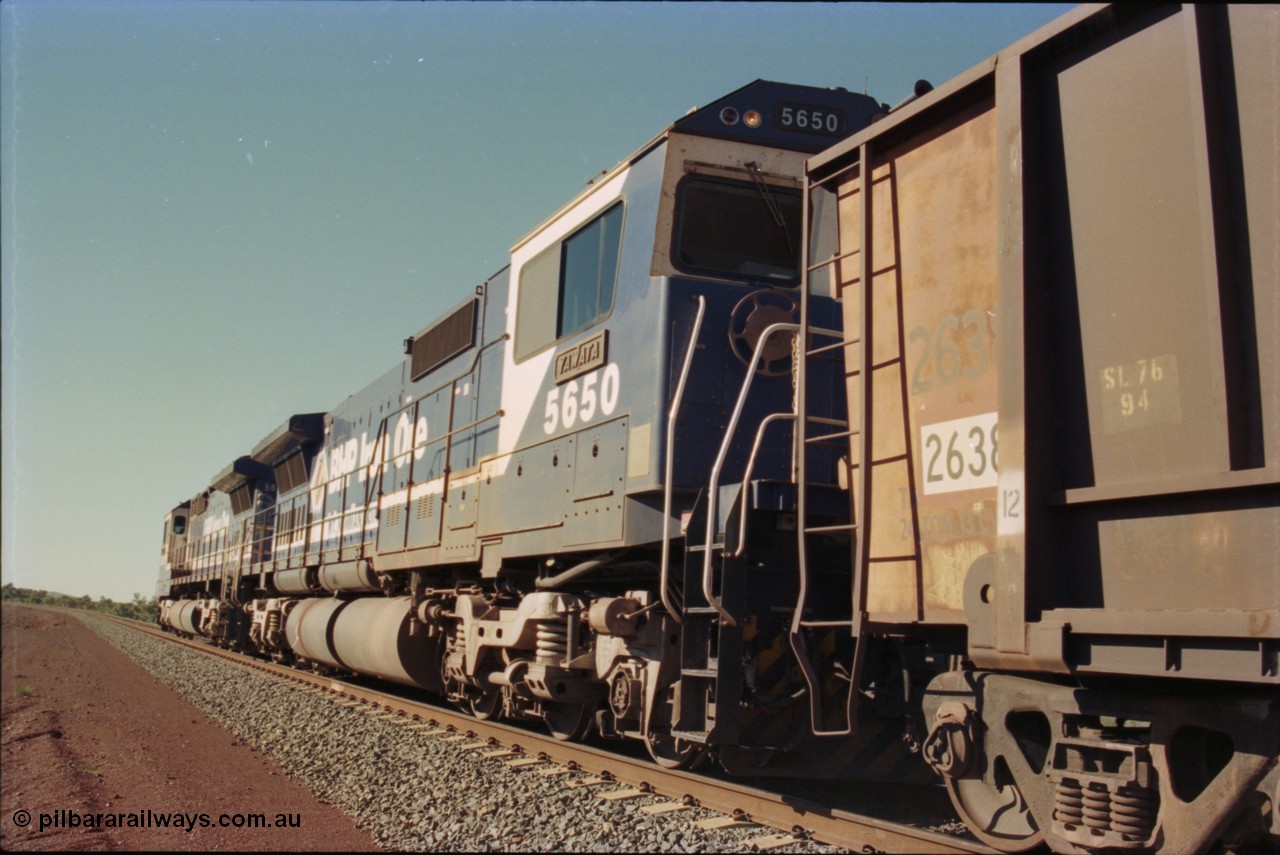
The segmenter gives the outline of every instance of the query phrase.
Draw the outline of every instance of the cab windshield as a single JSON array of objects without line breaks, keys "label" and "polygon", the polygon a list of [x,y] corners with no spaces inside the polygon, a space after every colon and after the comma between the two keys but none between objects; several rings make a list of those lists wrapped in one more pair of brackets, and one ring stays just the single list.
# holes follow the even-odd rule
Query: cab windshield
[{"label": "cab windshield", "polygon": [[793,283],[799,280],[802,197],[799,191],[778,186],[698,176],[686,179],[679,189],[673,260],[678,268],[692,273]]}]

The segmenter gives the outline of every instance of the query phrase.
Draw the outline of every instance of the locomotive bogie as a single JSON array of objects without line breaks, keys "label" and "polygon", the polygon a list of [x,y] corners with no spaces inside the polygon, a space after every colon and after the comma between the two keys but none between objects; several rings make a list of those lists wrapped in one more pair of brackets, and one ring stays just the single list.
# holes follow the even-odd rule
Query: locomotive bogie
[{"label": "locomotive bogie", "polygon": [[259,652],[275,657],[282,657],[289,648],[285,631],[286,619],[299,600],[273,598],[264,600],[253,600],[244,606],[245,612],[249,616],[248,639],[253,648]]},{"label": "locomotive bogie", "polygon": [[[1046,838],[1056,852],[1149,851],[1167,844],[1177,851],[1203,851],[1235,823],[1228,840],[1259,840],[1267,834],[1276,777],[1275,757],[1280,745],[1280,709],[1272,696],[1247,690],[1224,690],[1208,695],[1133,682],[1123,689],[1083,688],[1000,674],[951,672],[934,681],[924,703],[932,727],[922,753],[947,783],[967,824],[981,839],[1005,850],[1023,848]],[[1246,806],[1235,816],[1228,806]]]}]

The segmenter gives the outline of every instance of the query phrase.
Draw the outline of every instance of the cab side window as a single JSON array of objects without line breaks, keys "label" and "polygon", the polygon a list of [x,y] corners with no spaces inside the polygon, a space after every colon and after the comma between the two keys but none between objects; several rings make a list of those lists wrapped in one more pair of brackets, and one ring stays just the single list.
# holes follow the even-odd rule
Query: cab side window
[{"label": "cab side window", "polygon": [[612,305],[617,275],[623,206],[617,205],[563,242],[557,337],[565,336],[587,326],[607,313]]},{"label": "cab side window", "polygon": [[618,203],[559,243],[524,265],[520,275],[515,358],[523,359],[553,342],[589,326],[608,314],[612,307],[617,278],[624,205]]}]

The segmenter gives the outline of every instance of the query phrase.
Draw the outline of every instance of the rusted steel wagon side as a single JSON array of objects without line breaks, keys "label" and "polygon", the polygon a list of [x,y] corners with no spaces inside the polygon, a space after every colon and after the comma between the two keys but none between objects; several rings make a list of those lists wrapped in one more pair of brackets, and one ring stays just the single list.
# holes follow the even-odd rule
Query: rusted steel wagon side
[{"label": "rusted steel wagon side", "polygon": [[[851,441],[842,479],[852,487],[854,521],[851,602],[795,622],[791,640],[816,685],[831,663],[808,653],[817,628],[847,619],[854,688],[886,638],[942,641],[961,627],[967,640],[958,667],[935,676],[925,695],[925,757],[943,777],[964,819],[989,843],[1012,852],[1046,841],[1056,851],[1108,848],[1188,852],[1255,833],[1277,835],[1280,651],[1280,247],[1280,77],[1275,60],[1280,14],[1276,7],[1117,7],[1083,7],[809,161],[809,292],[835,279],[842,304]],[[859,705],[851,700],[842,718],[814,705],[815,729],[856,728]]]}]

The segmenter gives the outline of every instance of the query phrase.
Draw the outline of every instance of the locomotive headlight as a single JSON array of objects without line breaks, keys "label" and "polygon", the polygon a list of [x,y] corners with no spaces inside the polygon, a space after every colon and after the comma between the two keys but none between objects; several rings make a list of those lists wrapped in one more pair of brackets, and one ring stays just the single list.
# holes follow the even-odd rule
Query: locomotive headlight
[{"label": "locomotive headlight", "polygon": [[762,117],[761,113],[755,110],[748,110],[744,115],[744,124],[750,128],[758,128],[762,123]]},{"label": "locomotive headlight", "polygon": [[738,111],[732,107],[724,107],[720,113],[720,118],[723,124],[730,126],[734,125],[738,122],[739,116]]}]

